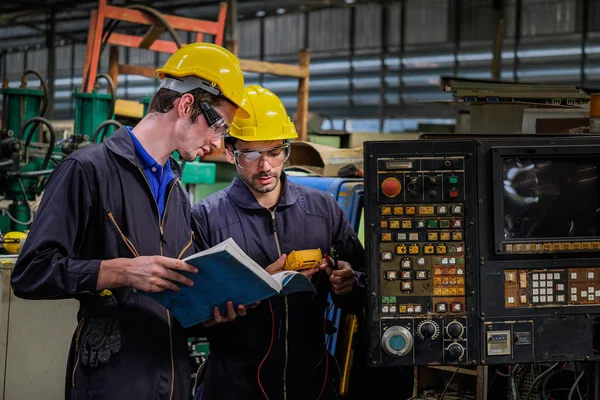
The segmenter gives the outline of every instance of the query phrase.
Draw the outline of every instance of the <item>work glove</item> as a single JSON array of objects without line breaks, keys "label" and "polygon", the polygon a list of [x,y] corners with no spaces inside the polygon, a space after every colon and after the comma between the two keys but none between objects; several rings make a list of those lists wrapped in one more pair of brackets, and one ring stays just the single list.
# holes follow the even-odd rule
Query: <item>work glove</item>
[{"label": "work glove", "polygon": [[[90,367],[97,367],[99,363],[107,364],[113,354],[119,352],[122,346],[122,340],[118,317],[112,317],[90,317],[87,322],[82,338],[81,345],[81,360],[84,365]],[[111,295],[103,296],[104,306],[113,307],[117,307],[115,296]]]}]

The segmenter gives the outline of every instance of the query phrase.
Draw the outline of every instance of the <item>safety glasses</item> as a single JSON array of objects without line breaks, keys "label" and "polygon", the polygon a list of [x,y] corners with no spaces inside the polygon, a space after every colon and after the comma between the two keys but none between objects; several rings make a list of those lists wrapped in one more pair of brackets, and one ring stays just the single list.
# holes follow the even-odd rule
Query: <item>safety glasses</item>
[{"label": "safety glasses", "polygon": [[219,139],[222,138],[228,134],[230,127],[225,121],[223,117],[212,107],[206,102],[203,102],[200,104],[202,113],[206,120],[207,124],[209,128]]},{"label": "safety glasses", "polygon": [[278,167],[284,163],[289,158],[290,152],[290,147],[289,143],[286,143],[272,148],[264,149],[240,150],[233,148],[233,153],[236,164],[243,168],[249,168],[257,166],[266,161],[273,168]]}]

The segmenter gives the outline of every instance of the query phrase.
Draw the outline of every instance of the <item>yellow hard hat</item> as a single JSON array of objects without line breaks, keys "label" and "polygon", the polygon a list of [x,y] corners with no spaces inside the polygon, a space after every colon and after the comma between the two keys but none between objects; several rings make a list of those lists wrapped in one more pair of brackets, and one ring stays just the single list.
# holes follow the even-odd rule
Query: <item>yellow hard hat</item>
[{"label": "yellow hard hat", "polygon": [[2,245],[7,252],[13,254],[18,254],[23,243],[27,236],[25,232],[14,231],[10,231],[5,234],[2,241]]},{"label": "yellow hard hat", "polygon": [[[248,119],[249,115],[242,105],[244,85],[244,79],[239,59],[226,49],[218,45],[210,43],[199,42],[184,46],[171,55],[162,68],[156,70],[157,75],[161,82],[161,86],[170,89],[183,93],[196,88],[201,88],[213,94],[221,94],[237,107],[236,117]],[[171,77],[186,79],[171,79]]]},{"label": "yellow hard hat", "polygon": [[265,141],[294,139],[298,137],[294,124],[291,120],[281,100],[273,93],[269,90],[258,85],[251,85],[245,88],[242,104],[243,108],[249,112],[250,117],[246,119],[241,119],[236,116],[233,121],[230,128],[229,136],[245,141]]}]

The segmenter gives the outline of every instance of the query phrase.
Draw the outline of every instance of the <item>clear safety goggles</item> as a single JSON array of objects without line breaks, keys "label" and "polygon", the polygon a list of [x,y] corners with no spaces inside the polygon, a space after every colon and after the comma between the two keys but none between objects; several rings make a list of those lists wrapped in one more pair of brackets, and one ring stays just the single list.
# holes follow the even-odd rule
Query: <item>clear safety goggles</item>
[{"label": "clear safety goggles", "polygon": [[243,168],[248,168],[260,165],[264,162],[267,162],[273,168],[278,167],[284,163],[289,158],[290,152],[290,147],[289,143],[286,143],[272,148],[264,149],[241,150],[233,149],[234,158],[237,165]]},{"label": "clear safety goggles", "polygon": [[223,117],[211,106],[205,102],[201,102],[201,110],[206,120],[207,124],[212,133],[220,139],[227,135],[229,133],[230,127],[225,121]]}]

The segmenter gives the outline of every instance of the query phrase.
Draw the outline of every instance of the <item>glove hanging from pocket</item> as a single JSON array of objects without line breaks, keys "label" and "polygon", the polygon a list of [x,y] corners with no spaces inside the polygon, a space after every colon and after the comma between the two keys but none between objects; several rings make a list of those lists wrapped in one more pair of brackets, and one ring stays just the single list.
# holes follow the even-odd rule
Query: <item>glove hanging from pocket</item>
[{"label": "glove hanging from pocket", "polygon": [[[81,341],[81,360],[84,365],[90,367],[96,367],[100,364],[107,364],[113,354],[119,352],[122,346],[122,340],[118,317],[89,317]],[[109,291],[108,293],[102,292],[104,306],[109,307],[116,307],[117,303],[116,299]]]}]

